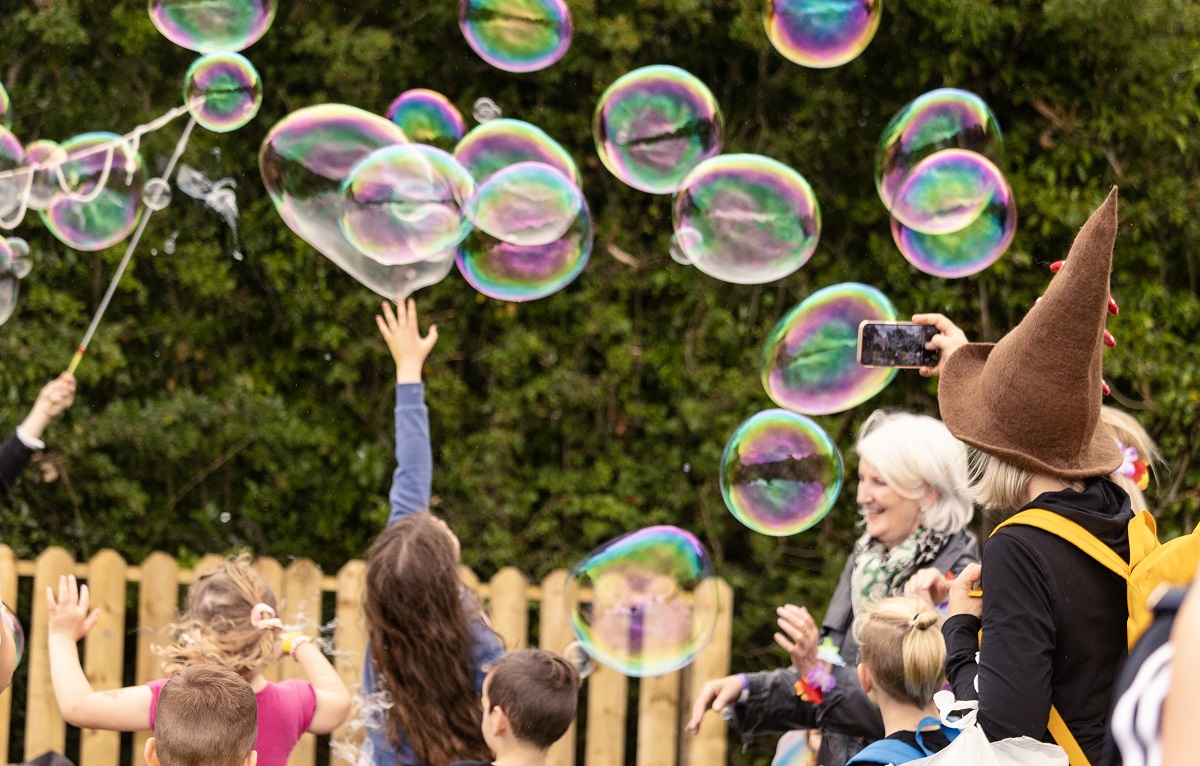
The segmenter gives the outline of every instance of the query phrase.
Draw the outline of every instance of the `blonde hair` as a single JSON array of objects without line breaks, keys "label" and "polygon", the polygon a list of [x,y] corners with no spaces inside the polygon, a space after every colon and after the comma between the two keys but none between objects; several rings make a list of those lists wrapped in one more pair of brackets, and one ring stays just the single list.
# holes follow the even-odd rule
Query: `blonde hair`
[{"label": "blonde hair", "polygon": [[[1153,440],[1137,420],[1127,413],[1109,406],[1101,406],[1100,420],[1109,430],[1120,445],[1125,448],[1131,447],[1138,452],[1138,459],[1146,463],[1149,471],[1153,474],[1153,469],[1161,463],[1161,454]],[[1130,495],[1133,511],[1139,512],[1148,508],[1144,494],[1131,478],[1119,473],[1115,473],[1108,477]]]},{"label": "blonde hair", "polygon": [[875,684],[885,693],[894,698],[920,707],[927,706],[945,683],[944,668],[947,652],[940,628],[940,615],[928,602],[919,597],[890,597],[870,604],[855,619],[852,630],[854,639],[860,646],[860,662],[868,666]]},{"label": "blonde hair", "polygon": [[970,459],[970,471],[971,479],[970,492],[976,502],[984,508],[995,510],[1010,510],[1022,508],[1027,502],[1028,487],[1033,475],[1030,471],[1015,466],[989,454],[977,450],[972,452]]},{"label": "blonde hair", "polygon": [[164,651],[163,670],[169,674],[188,666],[208,664],[226,666],[248,681],[281,656],[281,642],[279,630],[255,627],[251,622],[251,613],[255,605],[262,603],[277,609],[276,598],[269,586],[253,568],[250,556],[244,553],[228,559],[218,568],[197,578],[188,591],[187,609],[171,627],[174,633],[174,641]]},{"label": "blonde hair", "polygon": [[973,513],[972,501],[968,488],[968,461],[966,447],[952,435],[941,421],[928,416],[896,411],[876,410],[860,428],[856,449],[858,456],[873,465],[889,487],[898,494],[911,500],[921,501],[928,487],[936,489],[937,499],[928,507],[922,506],[923,526],[934,531],[953,534],[961,530],[969,523]]}]

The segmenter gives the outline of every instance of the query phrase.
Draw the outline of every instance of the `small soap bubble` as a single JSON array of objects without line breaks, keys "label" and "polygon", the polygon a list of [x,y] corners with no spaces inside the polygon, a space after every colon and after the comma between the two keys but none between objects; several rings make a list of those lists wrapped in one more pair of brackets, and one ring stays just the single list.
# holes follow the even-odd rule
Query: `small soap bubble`
[{"label": "small soap bubble", "polygon": [[562,655],[564,659],[574,666],[581,679],[585,679],[592,675],[595,669],[596,664],[594,658],[587,652],[582,643],[578,641],[574,641],[567,645],[563,650]]},{"label": "small soap bubble", "polygon": [[504,71],[520,73],[536,71],[548,67],[563,57],[570,46],[572,35],[572,20],[566,0],[459,0],[459,24],[464,37],[472,49],[488,64]]},{"label": "small soap bubble", "polygon": [[162,210],[170,204],[172,192],[170,185],[164,178],[151,178],[143,188],[142,199],[146,207],[152,211]]},{"label": "small soap bubble", "polygon": [[465,212],[471,223],[482,232],[510,244],[529,246],[545,245],[562,238],[573,225],[584,205],[583,195],[571,181],[557,169],[543,163],[522,162],[500,170],[482,183],[466,205]]},{"label": "small soap bubble", "polygon": [[781,319],[767,337],[760,360],[760,372],[764,389],[775,403],[790,410],[811,415],[822,415],[845,411],[867,401],[885,388],[896,376],[896,368],[870,368],[861,366],[857,359],[858,332],[861,321],[896,321],[897,312],[890,300],[874,287],[856,283],[843,283],[821,289],[807,297]]},{"label": "small soap bubble", "polygon": [[711,91],[695,76],[675,66],[655,65],[634,70],[617,79],[601,96],[594,115],[593,134],[600,159],[612,174],[633,188],[655,194],[669,194],[680,189],[685,176],[704,160],[718,154],[721,148],[723,125],[721,112]]},{"label": "small soap bubble", "polygon": [[764,23],[768,38],[777,51],[790,60],[803,66],[822,69],[836,67],[852,60],[865,50],[875,35],[880,23],[882,0],[766,0]]},{"label": "small soap bubble", "polygon": [[244,260],[244,254],[239,250],[233,250],[232,256],[234,260],[240,262]]},{"label": "small soap bubble", "polygon": [[481,123],[487,122],[498,118],[502,116],[502,110],[491,98],[483,97],[476,100],[473,105],[472,115],[476,122]]},{"label": "small soap bubble", "polygon": [[567,233],[561,238],[546,245],[524,246],[504,242],[477,229],[472,229],[458,249],[456,260],[460,273],[479,293],[498,300],[521,302],[545,297],[565,287],[582,272],[591,255],[594,235],[591,215],[585,203]]},{"label": "small soap bubble", "polygon": [[11,129],[13,121],[12,107],[10,98],[2,83],[0,83],[0,125]]},{"label": "small soap bubble", "polygon": [[324,353],[324,360],[328,362],[329,361],[331,361],[332,357],[330,353],[326,353],[325,355]]},{"label": "small soap bubble", "polygon": [[901,109],[885,127],[876,150],[875,167],[875,180],[878,193],[887,208],[892,209],[896,193],[916,165],[936,152],[953,147],[979,153],[998,164],[1002,153],[1002,138],[999,124],[987,104],[978,95],[958,89],[942,88],[922,95]]},{"label": "small soap bubble", "polygon": [[232,520],[232,515],[229,511],[224,511],[219,514],[219,519],[221,523],[228,523]]},{"label": "small soap bubble", "polygon": [[26,151],[24,164],[32,174],[27,199],[28,208],[38,211],[44,210],[55,201],[60,192],[57,170],[66,160],[67,154],[57,142],[46,139],[40,139],[29,144]]},{"label": "small soap bubble", "polygon": [[946,234],[961,230],[974,222],[1007,184],[1000,170],[983,155],[961,149],[947,149],[932,154],[914,167],[899,188],[894,198],[891,214],[901,224],[924,234]]},{"label": "small soap bubble", "polygon": [[11,237],[6,240],[11,250],[11,270],[17,279],[23,279],[29,275],[33,266],[32,254],[30,246],[24,238]]},{"label": "small soap bubble", "polygon": [[176,251],[176,240],[178,235],[178,231],[172,233],[168,240],[164,243],[163,248],[164,253],[168,255],[173,255]]},{"label": "small soap bubble", "polygon": [[979,216],[965,228],[946,234],[925,234],[906,227],[893,218],[891,224],[893,238],[902,254],[913,266],[925,273],[944,278],[956,278],[968,276],[986,269],[1002,256],[1012,242],[1015,235],[1017,220],[1015,198],[1006,182],[992,197]]},{"label": "small soap bubble", "polygon": [[586,652],[601,663],[625,675],[638,677],[662,675],[689,665],[710,642],[715,626],[718,607],[717,583],[707,551],[694,535],[677,527],[656,526],[621,536],[598,548],[571,570],[567,586],[567,600],[572,630]]},{"label": "small soap bubble", "polygon": [[685,226],[673,232],[669,245],[669,256],[678,264],[688,266],[692,265],[687,252],[700,248],[702,241],[700,233],[694,229]]},{"label": "small soap bubble", "polygon": [[[61,180],[65,185],[47,208],[39,213],[44,223],[54,236],[72,248],[83,251],[99,251],[124,240],[134,229],[144,209],[142,194],[146,175],[142,159],[119,135],[106,132],[93,132],[70,138],[60,146],[67,156],[60,168]],[[132,176],[124,170],[128,166],[135,168]]]},{"label": "small soap bubble", "polygon": [[0,604],[0,616],[13,639],[15,650],[15,665],[19,665],[23,657],[26,643],[25,634],[20,621],[17,617],[6,604]]},{"label": "small soap bubble", "polygon": [[574,185],[579,186],[579,175],[575,162],[562,146],[539,128],[527,122],[505,118],[499,118],[483,123],[469,132],[454,150],[454,156],[468,171],[477,183],[481,184],[498,171],[519,162],[538,162],[552,166],[564,174]]},{"label": "small soap bubble", "polygon": [[738,521],[755,531],[772,536],[788,536],[807,530],[817,523],[829,512],[841,489],[844,469],[841,454],[823,429],[808,417],[782,409],[773,409],[757,413],[738,427],[726,446],[721,459],[720,488],[726,506]]},{"label": "small soap bubble", "polygon": [[192,64],[185,75],[184,100],[189,112],[199,125],[213,132],[222,133],[233,131],[243,126],[255,117],[262,103],[262,85],[258,72],[246,58],[237,53],[216,53],[200,57]]},{"label": "small soap bubble", "polygon": [[724,281],[741,284],[759,284],[774,281],[794,272],[806,263],[816,249],[821,229],[820,207],[812,189],[804,177],[789,167],[770,158],[747,154],[733,154],[707,159],[688,174],[674,202],[675,242],[688,262],[708,275]]},{"label": "small soap bubble", "polygon": [[380,149],[364,158],[351,170],[342,186],[343,202],[340,224],[345,238],[365,255],[383,264],[406,264],[422,260],[457,246],[467,234],[470,224],[463,214],[463,207],[475,191],[475,185],[469,173],[450,155],[439,149],[419,144],[406,144]]},{"label": "small soap bubble", "polygon": [[7,240],[0,239],[0,325],[5,324],[15,310],[19,292],[18,278],[14,270],[15,256],[12,247]]},{"label": "small soap bubble", "polygon": [[404,92],[391,103],[385,116],[398,126],[411,141],[429,145],[451,152],[465,134],[465,122],[462,115],[444,95],[428,89],[412,89]]},{"label": "small soap bubble", "polygon": [[[19,209],[29,183],[28,174],[15,172],[25,162],[25,151],[17,138],[8,128],[0,126],[0,220],[5,219]],[[11,228],[20,222],[14,220],[5,224],[4,228]]]},{"label": "small soap bubble", "polygon": [[149,0],[149,13],[154,26],[169,40],[187,49],[201,53],[236,52],[250,46],[262,36],[272,24],[276,11],[276,0]]}]

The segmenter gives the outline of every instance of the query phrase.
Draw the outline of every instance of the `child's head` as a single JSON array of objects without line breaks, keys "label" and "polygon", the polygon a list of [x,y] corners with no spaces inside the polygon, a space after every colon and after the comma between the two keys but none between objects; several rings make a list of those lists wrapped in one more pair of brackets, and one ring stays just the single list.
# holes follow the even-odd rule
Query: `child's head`
[{"label": "child's head", "polygon": [[217,664],[230,668],[248,680],[280,657],[281,644],[277,621],[269,620],[264,625],[263,618],[273,616],[276,605],[275,596],[261,576],[253,569],[250,556],[243,554],[229,559],[219,568],[196,579],[188,591],[187,610],[176,625],[176,641],[167,650],[166,671],[171,672],[190,665]]},{"label": "child's head", "polygon": [[571,664],[558,655],[539,649],[527,649],[510,654],[499,660],[486,677],[483,692],[483,735],[489,746],[497,755],[506,743],[512,742],[545,751],[565,734],[575,717],[580,681],[579,674]]},{"label": "child's head", "polygon": [[403,729],[421,763],[440,763],[489,757],[480,732],[480,715],[472,668],[476,604],[464,595],[457,542],[444,523],[427,513],[416,513],[395,522],[382,533],[368,551],[363,607],[374,667],[394,703],[388,711],[388,728],[395,740]]},{"label": "child's head", "polygon": [[202,665],[183,668],[174,673],[161,691],[156,711],[153,737],[146,742],[145,758],[148,766],[255,766],[257,756],[254,747],[258,732],[256,696],[247,682],[232,670],[214,665]]},{"label": "child's head", "polygon": [[945,643],[940,630],[940,615],[927,601],[914,597],[892,597],[871,604],[854,620],[853,633],[860,646],[859,678],[867,694],[882,693],[897,701],[924,708],[932,702],[933,695],[944,686]]}]

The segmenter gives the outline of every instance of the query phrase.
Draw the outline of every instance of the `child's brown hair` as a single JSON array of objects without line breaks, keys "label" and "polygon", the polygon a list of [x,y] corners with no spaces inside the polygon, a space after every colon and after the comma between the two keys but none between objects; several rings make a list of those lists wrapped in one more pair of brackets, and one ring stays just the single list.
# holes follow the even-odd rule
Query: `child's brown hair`
[{"label": "child's brown hair", "polygon": [[161,766],[240,766],[254,747],[258,732],[256,696],[247,681],[228,668],[209,665],[183,668],[174,673],[161,691],[155,714],[154,745]]},{"label": "child's brown hair", "polygon": [[558,655],[539,649],[526,649],[508,655],[499,660],[487,676],[485,683],[485,693],[490,707],[503,709],[516,738],[544,750],[548,748],[565,734],[575,717],[580,683],[580,677],[575,667]]},{"label": "child's brown hair", "polygon": [[250,556],[244,553],[228,559],[218,568],[197,578],[188,591],[187,609],[174,626],[175,640],[165,651],[164,670],[169,674],[191,665],[214,664],[226,667],[248,680],[278,659],[281,654],[280,631],[271,628],[254,626],[251,616],[255,606],[261,603],[275,610],[277,606],[275,595],[265,581],[253,568]]}]

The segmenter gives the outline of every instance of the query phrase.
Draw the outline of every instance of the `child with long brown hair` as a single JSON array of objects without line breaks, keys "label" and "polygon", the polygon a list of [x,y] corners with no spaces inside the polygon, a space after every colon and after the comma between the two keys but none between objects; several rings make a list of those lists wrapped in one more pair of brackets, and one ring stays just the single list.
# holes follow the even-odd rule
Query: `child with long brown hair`
[{"label": "child with long brown hair", "polygon": [[[245,554],[228,559],[220,568],[199,577],[188,590],[187,609],[174,627],[173,643],[165,650],[164,670],[169,674],[194,665],[219,665],[231,669],[248,682],[255,693],[258,707],[258,737],[255,743],[259,766],[283,766],[303,732],[329,733],[345,720],[351,699],[343,681],[315,643],[299,632],[283,632],[274,594]],[[158,700],[167,679],[110,691],[94,692],[80,664],[77,643],[96,623],[100,610],[90,608],[88,588],[72,576],[60,578],[57,596],[48,587],[50,664],[53,687],[64,719],[77,727],[123,731],[154,729]],[[263,672],[287,653],[299,663],[309,681],[294,679],[276,683],[265,680]]]},{"label": "child with long brown hair", "polygon": [[432,478],[432,455],[421,370],[438,337],[435,325],[424,338],[420,335],[415,304],[410,299],[396,314],[386,302],[377,323],[397,366],[395,429],[397,465],[389,497],[391,510],[388,526],[368,551],[364,612],[370,643],[364,669],[364,693],[386,692],[391,701],[380,714],[368,715],[364,759],[378,766],[444,766],[458,760],[486,760],[490,754],[481,732],[480,695],[487,669],[505,653],[488,624],[476,596],[465,589],[460,578],[460,547],[446,523],[428,513]]}]

